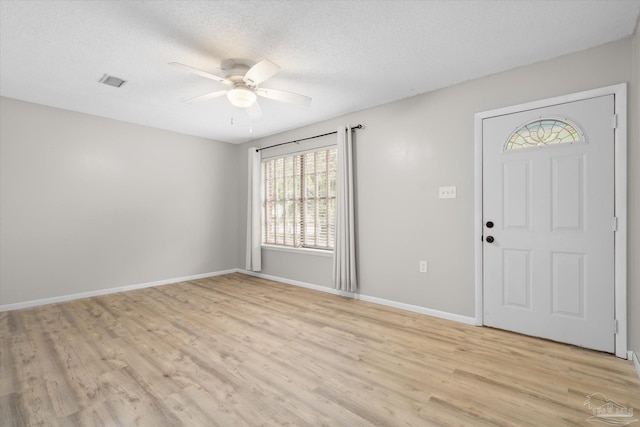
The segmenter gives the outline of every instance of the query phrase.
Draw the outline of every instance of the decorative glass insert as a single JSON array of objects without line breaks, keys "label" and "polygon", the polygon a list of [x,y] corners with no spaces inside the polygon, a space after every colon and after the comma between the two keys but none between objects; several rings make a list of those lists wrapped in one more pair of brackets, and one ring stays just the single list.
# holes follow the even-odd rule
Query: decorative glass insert
[{"label": "decorative glass insert", "polygon": [[551,145],[569,143],[584,142],[584,138],[582,132],[578,130],[578,127],[563,120],[546,118],[536,120],[528,123],[522,126],[512,133],[505,146],[505,150],[510,150]]}]

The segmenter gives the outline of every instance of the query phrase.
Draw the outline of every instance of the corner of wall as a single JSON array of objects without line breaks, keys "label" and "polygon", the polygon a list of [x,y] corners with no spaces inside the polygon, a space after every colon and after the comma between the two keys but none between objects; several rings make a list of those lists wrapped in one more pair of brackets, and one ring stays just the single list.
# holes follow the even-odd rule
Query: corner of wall
[{"label": "corner of wall", "polygon": [[640,119],[640,74],[640,18],[636,26],[635,33],[632,37],[632,76],[629,93],[629,130],[628,161],[629,169],[628,218],[632,219],[629,224],[628,254],[629,252],[628,301],[629,347],[636,355],[635,361],[638,368],[637,358],[640,353],[640,267],[632,261],[637,259],[640,252],[640,223],[631,218],[638,218],[640,210],[640,172],[637,167],[631,167],[640,163]]}]

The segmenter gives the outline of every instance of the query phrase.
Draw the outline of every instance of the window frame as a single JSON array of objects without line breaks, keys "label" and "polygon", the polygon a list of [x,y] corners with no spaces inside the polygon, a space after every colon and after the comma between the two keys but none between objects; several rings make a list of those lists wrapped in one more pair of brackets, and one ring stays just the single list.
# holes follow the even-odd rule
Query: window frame
[{"label": "window frame", "polygon": [[[566,144],[582,144],[588,142],[582,127],[572,120],[565,117],[545,117],[536,118],[528,121],[517,127],[509,136],[503,145],[503,153],[519,152],[522,150],[541,149],[545,149],[562,146]],[[530,133],[534,132],[529,128],[533,125],[537,125],[538,129],[546,122],[553,122],[552,129],[557,126],[556,123],[561,123],[563,130],[566,130],[565,126],[571,128],[574,132],[568,131],[570,134],[575,133],[578,138],[571,141],[556,140],[547,142],[540,142],[534,145],[522,145],[511,141],[515,136],[520,135],[522,130],[525,129]],[[526,139],[522,135],[521,139]]]},{"label": "window frame", "polygon": [[[332,144],[299,151],[282,153],[261,159],[261,221],[262,227],[261,248],[293,252],[304,252],[322,255],[332,255],[335,245],[335,211],[337,203],[337,146]],[[282,218],[282,223],[278,224],[273,221],[274,214]],[[314,155],[311,169],[307,166],[309,155]],[[325,227],[324,233],[317,227],[321,220]],[[324,160],[319,160],[318,153],[326,153]],[[324,175],[324,186],[321,190],[322,183],[317,177]],[[314,227],[311,234],[306,233],[310,224]],[[310,220],[309,205],[313,206],[311,214],[315,216]],[[314,240],[315,245],[306,240],[311,235]],[[288,177],[293,183],[293,188],[287,184]],[[267,171],[269,162],[273,166]],[[287,168],[291,168],[292,174],[289,174]],[[267,212],[273,212],[270,219]],[[324,165],[318,170],[318,164]],[[277,215],[274,210],[280,210]],[[275,167],[282,168],[276,171]],[[293,214],[289,209],[293,209]]]}]

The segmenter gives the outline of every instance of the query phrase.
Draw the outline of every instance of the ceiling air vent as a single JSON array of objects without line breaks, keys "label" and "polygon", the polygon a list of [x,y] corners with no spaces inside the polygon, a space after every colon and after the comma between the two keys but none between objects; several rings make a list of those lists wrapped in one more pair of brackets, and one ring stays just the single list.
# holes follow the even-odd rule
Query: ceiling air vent
[{"label": "ceiling air vent", "polygon": [[99,81],[101,83],[118,88],[122,86],[126,83],[126,81],[117,77],[111,76],[106,74],[105,73]]}]

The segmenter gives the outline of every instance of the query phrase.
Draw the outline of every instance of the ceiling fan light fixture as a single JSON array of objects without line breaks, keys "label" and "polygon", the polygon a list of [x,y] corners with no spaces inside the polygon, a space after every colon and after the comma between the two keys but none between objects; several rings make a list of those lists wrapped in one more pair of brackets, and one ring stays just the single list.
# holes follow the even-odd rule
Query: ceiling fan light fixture
[{"label": "ceiling fan light fixture", "polygon": [[245,108],[249,107],[255,103],[256,99],[256,94],[248,88],[241,86],[232,89],[227,92],[227,96],[232,105],[241,108]]}]

